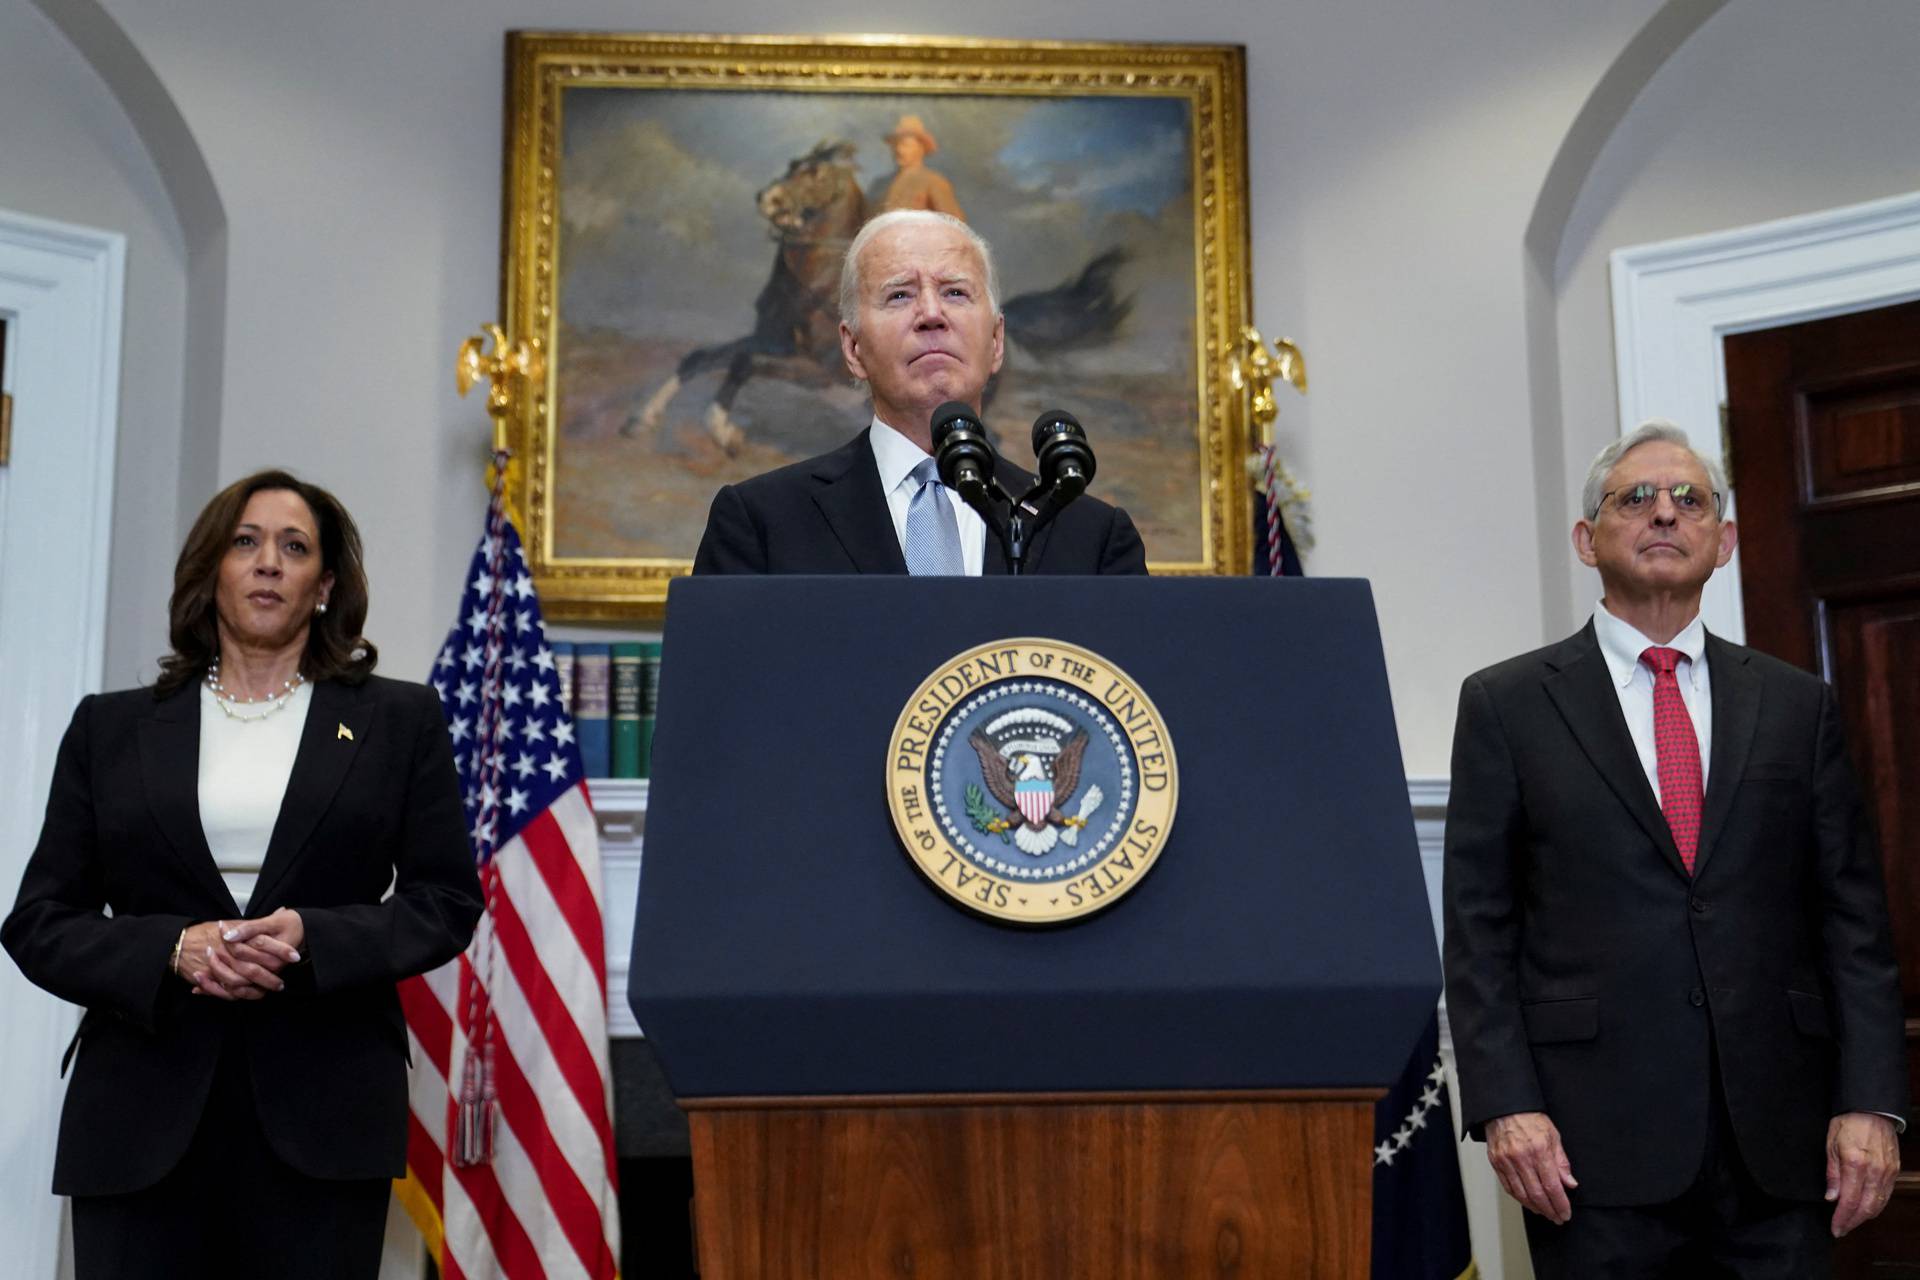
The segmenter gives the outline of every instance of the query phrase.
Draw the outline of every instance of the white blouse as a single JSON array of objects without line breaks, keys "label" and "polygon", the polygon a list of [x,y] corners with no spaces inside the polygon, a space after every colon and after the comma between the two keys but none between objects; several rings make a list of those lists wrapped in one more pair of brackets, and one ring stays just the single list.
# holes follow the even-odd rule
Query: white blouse
[{"label": "white blouse", "polygon": [[[242,914],[246,912],[284,798],[312,698],[312,684],[303,682],[290,696],[287,705],[260,719],[235,719],[224,712],[214,693],[203,684],[200,689],[200,737],[198,794],[201,823],[211,853]],[[260,705],[238,707],[240,715],[259,716]]]}]

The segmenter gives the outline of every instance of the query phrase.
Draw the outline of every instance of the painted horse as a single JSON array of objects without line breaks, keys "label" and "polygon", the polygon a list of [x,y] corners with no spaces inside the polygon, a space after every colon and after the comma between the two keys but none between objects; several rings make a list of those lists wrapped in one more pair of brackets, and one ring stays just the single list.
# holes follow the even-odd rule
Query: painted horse
[{"label": "painted horse", "polygon": [[852,142],[824,141],[791,162],[785,174],[757,194],[757,206],[777,247],[771,275],[755,300],[755,328],[739,338],[695,349],[680,360],[673,374],[622,427],[623,436],[657,428],[671,399],[692,379],[717,368],[725,371],[705,414],[705,427],[718,446],[732,454],[744,442],[744,434],[731,418],[731,407],[742,386],[754,376],[773,376],[801,384],[826,386],[845,378],[838,333],[838,287],[846,251],[866,216],[866,202],[855,174]]},{"label": "painted horse", "polygon": [[[826,387],[847,377],[839,341],[838,289],[844,258],[869,208],[855,173],[853,143],[827,140],[790,162],[787,173],[757,194],[757,206],[777,247],[771,275],[755,300],[755,328],[743,337],[694,349],[680,360],[674,372],[622,426],[623,436],[658,429],[670,401],[693,379],[714,370],[725,370],[703,417],[708,434],[726,453],[736,453],[746,437],[730,410],[741,388],[754,376],[772,376],[803,385]],[[1131,255],[1117,245],[1096,256],[1081,270],[1055,287],[1010,298],[1003,305],[1008,338],[1039,359],[1111,341],[1130,313],[1134,300],[1116,294],[1116,277]]]}]

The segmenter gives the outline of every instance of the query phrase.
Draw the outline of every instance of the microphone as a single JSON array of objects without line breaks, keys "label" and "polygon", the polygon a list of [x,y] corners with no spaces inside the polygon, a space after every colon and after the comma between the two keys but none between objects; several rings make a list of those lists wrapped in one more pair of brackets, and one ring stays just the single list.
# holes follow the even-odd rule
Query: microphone
[{"label": "microphone", "polygon": [[1036,419],[1032,433],[1032,444],[1042,487],[1050,490],[1053,502],[1063,506],[1084,492],[1096,472],[1096,460],[1084,430],[1076,417],[1063,410],[1047,410]]},{"label": "microphone", "polygon": [[963,500],[976,509],[987,508],[991,497],[990,488],[994,467],[994,452],[984,429],[969,405],[951,400],[935,409],[930,421],[930,433],[941,481],[959,492]]}]

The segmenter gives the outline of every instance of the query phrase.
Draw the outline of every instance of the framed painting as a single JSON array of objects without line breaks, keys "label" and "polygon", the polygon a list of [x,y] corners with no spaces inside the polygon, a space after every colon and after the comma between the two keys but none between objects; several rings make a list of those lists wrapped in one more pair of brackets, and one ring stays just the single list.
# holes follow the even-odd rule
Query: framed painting
[{"label": "framed painting", "polygon": [[1068,408],[1084,423],[1100,457],[1095,492],[1134,516],[1156,573],[1245,573],[1249,556],[1243,407],[1220,366],[1248,314],[1244,53],[1238,46],[1053,43],[877,37],[726,37],[513,32],[508,39],[504,316],[508,331],[542,349],[545,377],[514,411],[512,496],[544,607],[555,618],[657,618],[671,577],[687,571],[718,487],[837,447],[865,424],[869,413],[838,352],[837,282],[847,243],[866,217],[890,207],[934,207],[961,215],[993,245],[1007,325],[1007,360],[988,391],[982,418],[1005,455],[1031,468],[1030,423],[1042,409]]}]

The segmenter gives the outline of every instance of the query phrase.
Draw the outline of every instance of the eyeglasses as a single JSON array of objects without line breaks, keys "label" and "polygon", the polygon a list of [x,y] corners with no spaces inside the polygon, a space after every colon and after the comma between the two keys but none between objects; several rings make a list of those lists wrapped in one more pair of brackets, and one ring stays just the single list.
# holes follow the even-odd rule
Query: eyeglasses
[{"label": "eyeglasses", "polygon": [[1722,494],[1691,483],[1663,486],[1641,483],[1625,488],[1608,492],[1602,496],[1600,506],[1603,510],[1608,500],[1613,499],[1616,512],[1629,518],[1641,519],[1649,517],[1656,511],[1660,493],[1668,494],[1676,515],[1692,521],[1704,520],[1710,513],[1718,519],[1722,508]]}]

